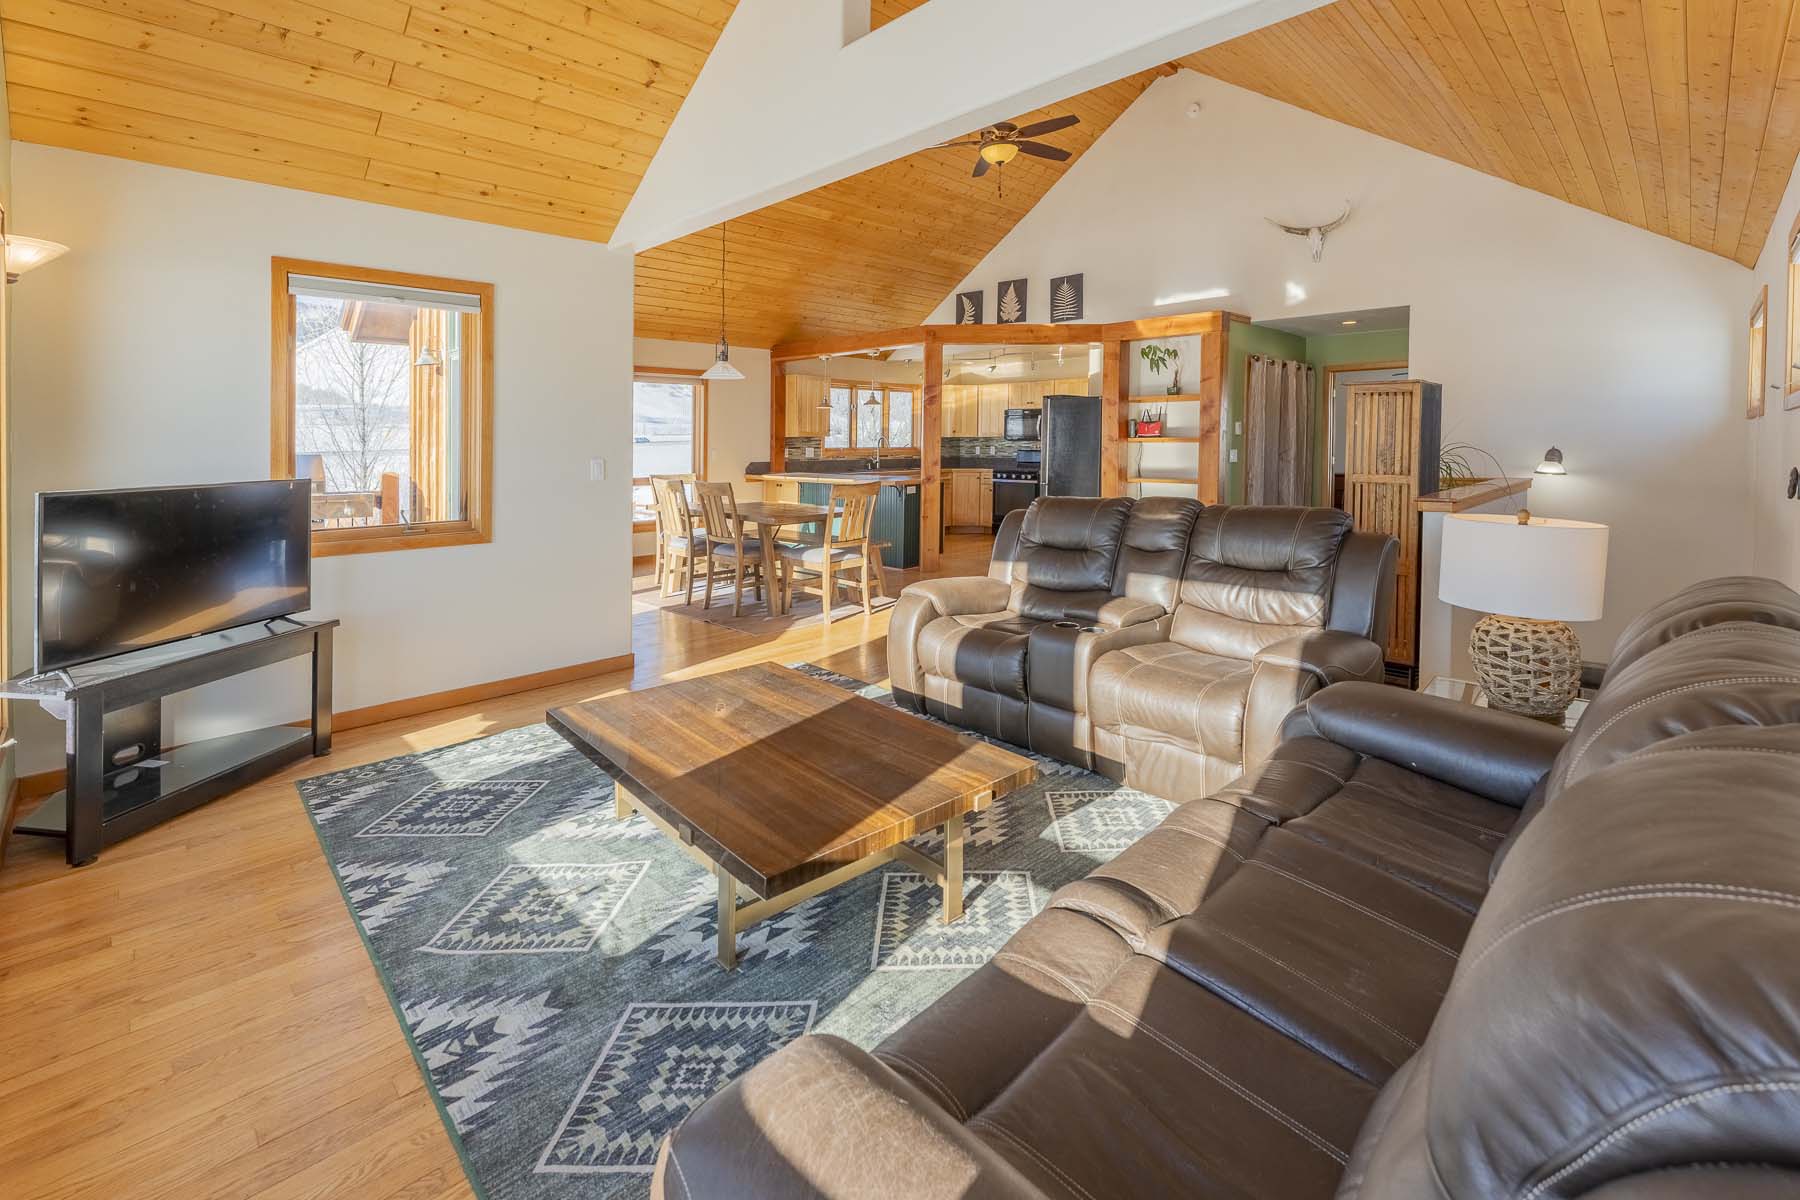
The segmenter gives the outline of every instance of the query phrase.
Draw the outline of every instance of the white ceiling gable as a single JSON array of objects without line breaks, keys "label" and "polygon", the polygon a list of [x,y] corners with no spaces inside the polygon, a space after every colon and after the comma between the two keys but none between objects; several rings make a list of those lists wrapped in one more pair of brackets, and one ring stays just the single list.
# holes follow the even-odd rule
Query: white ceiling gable
[{"label": "white ceiling gable", "polygon": [[933,0],[868,34],[868,0],[741,0],[613,234],[612,243],[640,251],[982,127],[1318,7],[1323,0],[1134,0],[1110,4],[1084,0]]}]

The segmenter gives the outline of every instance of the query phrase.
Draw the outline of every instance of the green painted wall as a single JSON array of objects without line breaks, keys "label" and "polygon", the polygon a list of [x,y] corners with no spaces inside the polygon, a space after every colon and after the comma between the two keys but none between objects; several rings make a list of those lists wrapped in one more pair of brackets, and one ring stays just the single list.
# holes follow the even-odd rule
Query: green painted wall
[{"label": "green painted wall", "polygon": [[1325,368],[1352,363],[1406,361],[1409,356],[1409,334],[1406,330],[1312,336],[1306,337],[1235,320],[1230,324],[1222,435],[1228,450],[1236,449],[1239,461],[1227,464],[1223,494],[1228,503],[1243,503],[1244,495],[1242,464],[1245,439],[1233,432],[1244,419],[1248,356],[1255,354],[1308,361],[1318,370],[1315,394],[1318,436],[1315,456],[1327,454],[1324,413],[1325,395]]}]

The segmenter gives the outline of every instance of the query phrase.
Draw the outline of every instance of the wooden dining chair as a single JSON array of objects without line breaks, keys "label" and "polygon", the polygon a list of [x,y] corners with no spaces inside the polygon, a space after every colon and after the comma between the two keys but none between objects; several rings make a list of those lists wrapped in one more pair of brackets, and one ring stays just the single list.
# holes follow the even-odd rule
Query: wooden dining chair
[{"label": "wooden dining chair", "polygon": [[657,533],[657,575],[661,595],[671,595],[679,588],[685,588],[685,603],[692,604],[695,564],[705,557],[705,531],[694,519],[686,494],[686,484],[693,481],[691,476],[651,476],[656,509]]},{"label": "wooden dining chair", "polygon": [[[670,537],[687,537],[691,540],[699,526],[692,519],[692,511],[687,502],[687,487],[697,481],[693,473],[656,474],[648,477],[653,490],[653,510],[655,525],[655,580],[659,587],[664,584],[670,557],[667,553],[667,542]],[[675,499],[686,516],[679,524],[665,520],[664,492],[657,486],[659,481],[674,481],[677,485]],[[662,594],[670,594],[670,589],[665,588]]]},{"label": "wooden dining chair", "polygon": [[703,609],[710,607],[714,579],[723,563],[729,565],[734,588],[733,617],[741,615],[743,589],[747,577],[753,582],[756,598],[763,601],[771,589],[765,586],[765,565],[762,560],[762,543],[759,533],[753,531],[747,537],[743,519],[739,516],[733,488],[729,482],[720,483],[697,481],[694,485],[702,507],[702,517],[707,534],[704,547],[707,574],[703,597]]},{"label": "wooden dining chair", "polygon": [[821,596],[824,624],[830,624],[838,587],[859,589],[865,614],[872,612],[873,596],[886,596],[880,555],[871,538],[871,527],[880,485],[874,484],[832,484],[826,503],[828,515],[819,542],[784,545],[781,554],[790,577],[790,588],[804,588],[810,576]]}]

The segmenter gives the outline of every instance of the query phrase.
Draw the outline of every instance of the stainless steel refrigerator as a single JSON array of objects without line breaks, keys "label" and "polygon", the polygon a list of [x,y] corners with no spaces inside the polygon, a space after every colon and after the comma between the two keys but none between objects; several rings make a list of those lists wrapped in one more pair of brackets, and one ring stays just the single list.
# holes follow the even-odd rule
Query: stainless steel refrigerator
[{"label": "stainless steel refrigerator", "polygon": [[1101,457],[1101,399],[1089,396],[1051,395],[1044,398],[1040,435],[1042,447],[1039,494],[1045,496],[1096,497],[1100,495]]}]

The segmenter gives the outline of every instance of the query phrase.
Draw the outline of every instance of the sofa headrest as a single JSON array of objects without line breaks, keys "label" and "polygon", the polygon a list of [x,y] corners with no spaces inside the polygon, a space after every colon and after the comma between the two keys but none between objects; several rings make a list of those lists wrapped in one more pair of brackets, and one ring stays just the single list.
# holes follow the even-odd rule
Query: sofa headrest
[{"label": "sofa headrest", "polygon": [[1296,572],[1333,564],[1352,523],[1350,515],[1337,509],[1288,506],[1236,505],[1211,507],[1200,515],[1190,546],[1190,558],[1196,562],[1256,571]]},{"label": "sofa headrest", "polygon": [[1198,501],[1173,497],[1149,497],[1135,501],[1124,530],[1122,546],[1115,571],[1113,594],[1154,603],[1172,612],[1194,525],[1203,507]]},{"label": "sofa headrest", "polygon": [[1555,807],[1566,790],[1584,777],[1674,737],[1706,729],[1800,723],[1800,629],[1751,621],[1733,621],[1706,625],[1653,648],[1618,669],[1612,670],[1584,713],[1548,779],[1546,805]]},{"label": "sofa headrest", "polygon": [[1104,499],[1070,498],[1039,498],[1031,503],[1022,522],[1012,570],[1013,609],[1036,620],[1061,618],[1067,602],[1062,593],[1110,593],[1117,559],[1133,501],[1118,497]]},{"label": "sofa headrest", "polygon": [[1280,506],[1216,506],[1205,509],[1197,520],[1181,582],[1172,639],[1208,653],[1247,658],[1261,648],[1301,630],[1323,626],[1328,616],[1336,560],[1352,522],[1347,514],[1335,509]]},{"label": "sofa headrest", "polygon": [[1800,593],[1773,579],[1750,576],[1736,576],[1711,579],[1686,587],[1648,609],[1630,623],[1615,642],[1608,674],[1622,670],[1658,647],[1690,633],[1721,623],[1754,622],[1800,629]]},{"label": "sofa headrest", "polygon": [[1800,726],[1714,728],[1673,738],[1581,779],[1525,829],[1480,911],[1425,1049],[1430,1096],[1413,1110],[1425,1133],[1392,1128],[1377,1136],[1389,1149],[1368,1155],[1367,1196],[1401,1195],[1383,1184],[1421,1176],[1397,1161],[1421,1153],[1448,1197],[1573,1198],[1637,1173],[1707,1163],[1794,1163],[1800,1116],[1800,835]]}]

